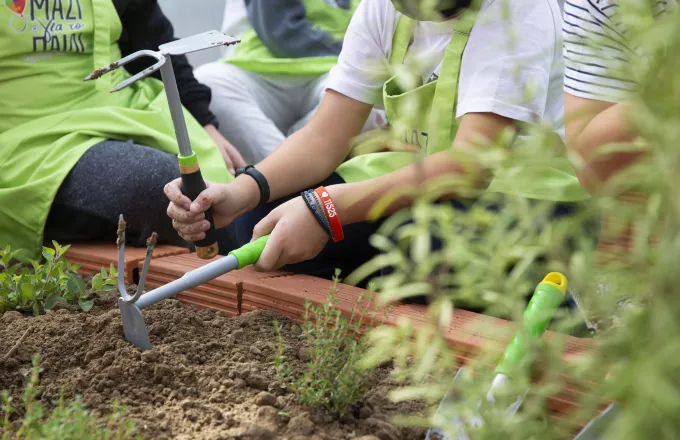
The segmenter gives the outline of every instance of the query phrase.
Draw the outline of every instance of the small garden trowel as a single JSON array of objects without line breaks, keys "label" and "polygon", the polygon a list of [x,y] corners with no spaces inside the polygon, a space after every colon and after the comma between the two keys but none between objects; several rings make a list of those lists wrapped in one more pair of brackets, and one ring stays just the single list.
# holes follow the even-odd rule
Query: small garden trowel
[{"label": "small garden trowel", "polygon": [[[519,328],[506,348],[496,369],[494,378],[486,396],[486,403],[480,399],[478,409],[484,404],[493,407],[496,403],[496,397],[509,383],[514,373],[520,368],[525,368],[526,358],[529,346],[533,341],[540,339],[563,300],[567,287],[567,278],[560,273],[552,272],[547,275],[536,288],[523,316],[521,324],[523,328]],[[478,428],[484,423],[481,415],[475,414],[468,418],[455,415],[452,419],[435,422],[439,425],[444,424],[449,426],[455,430],[456,436],[452,438],[442,429],[434,427],[428,430],[425,440],[470,440],[466,430],[470,428]],[[467,372],[465,368],[460,368],[454,378],[453,383],[454,389],[446,394],[434,416],[435,421],[455,412],[455,403],[458,399],[455,394]],[[519,410],[528,390],[512,399],[512,403],[505,409],[510,417]]]},{"label": "small garden trowel", "polygon": [[[178,159],[182,181],[182,190],[192,201],[206,188],[196,155],[192,151],[181,102],[171,61],[171,55],[182,55],[206,49],[236,44],[239,40],[217,31],[210,31],[174,41],[159,46],[159,51],[143,50],[131,54],[107,66],[96,70],[85,78],[85,80],[95,80],[107,73],[144,56],[148,56],[158,60],[155,64],[132,76],[114,87],[111,92],[118,92],[139,80],[149,76],[160,70],[174,126],[179,149]],[[205,214],[206,218],[210,223],[210,228],[206,233],[206,237],[195,243],[197,256],[203,259],[211,259],[218,254],[217,238],[211,208]]]},{"label": "small garden trowel", "polygon": [[239,269],[257,262],[266,244],[269,235],[264,236],[233,251],[228,255],[187,273],[180,278],[142,295],[151,257],[155,245],[156,235],[152,235],[147,244],[147,250],[145,259],[135,295],[129,295],[125,287],[124,272],[125,222],[121,214],[118,229],[118,284],[120,295],[118,300],[124,332],[126,339],[144,351],[152,348],[149,336],[141,310],[160,301],[170,298],[187,289],[193,288],[233,270]]}]

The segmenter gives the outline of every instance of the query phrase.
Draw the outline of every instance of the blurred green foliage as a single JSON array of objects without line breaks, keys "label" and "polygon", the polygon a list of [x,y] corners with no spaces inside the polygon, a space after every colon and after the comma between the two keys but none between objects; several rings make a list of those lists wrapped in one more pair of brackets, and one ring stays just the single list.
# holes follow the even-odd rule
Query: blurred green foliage
[{"label": "blurred green foliage", "polygon": [[[378,213],[392,198],[408,192],[417,200],[413,206],[388,218],[371,241],[383,253],[352,274],[347,282],[358,282],[386,266],[395,269],[391,274],[373,278],[382,301],[389,302],[426,294],[430,301],[431,323],[417,328],[405,320],[399,326],[381,327],[369,334],[371,346],[362,361],[367,368],[393,358],[402,387],[391,395],[396,400],[425,400],[433,411],[426,417],[403,416],[398,422],[428,427],[457,370],[456,353],[445,342],[444,335],[458,307],[484,309],[484,313],[518,321],[534,286],[550,271],[564,272],[570,283],[569,292],[581,303],[583,315],[563,311],[552,327],[561,335],[577,334],[584,318],[595,332],[591,351],[572,357],[565,356],[564,337],[545,338],[534,350],[542,376],[540,382],[530,374],[514,378],[515,392],[532,386],[520,411],[513,418],[497,412],[486,412],[484,428],[470,432],[470,438],[537,439],[570,438],[608,402],[618,401],[623,409],[604,439],[680,439],[680,391],[678,375],[680,359],[680,200],[680,18],[677,11],[655,20],[650,12],[656,1],[620,0],[621,10],[632,41],[639,45],[642,56],[633,58],[627,73],[641,85],[632,101],[632,122],[639,128],[641,138],[631,144],[607,146],[602,152],[640,150],[646,153],[643,159],[619,174],[590,199],[580,205],[576,214],[555,219],[550,217],[557,204],[487,193],[475,184],[477,176],[450,176],[409,188],[399,188],[375,208]],[[512,132],[485,146],[451,152],[461,163],[478,163],[491,174],[507,161],[549,164],[558,155],[566,154],[564,147],[545,127],[527,125],[521,147],[508,148]],[[464,393],[453,408],[434,423],[452,432],[451,416],[475,411],[480,397],[486,395],[502,347],[486,345],[467,365],[478,374],[462,381]],[[632,225],[631,250],[610,248],[605,258],[596,251],[595,243],[586,231],[591,221],[598,224],[603,215],[614,221],[598,238],[605,241]],[[571,411],[560,414],[560,420],[551,418],[548,400],[568,387],[574,390],[560,395],[574,399]],[[433,203],[440,194],[454,191],[472,202],[463,211],[449,205]],[[621,196],[630,190],[645,195],[635,204]],[[441,250],[431,249],[431,237],[441,240]],[[568,156],[576,168],[581,165],[577,157]]]}]

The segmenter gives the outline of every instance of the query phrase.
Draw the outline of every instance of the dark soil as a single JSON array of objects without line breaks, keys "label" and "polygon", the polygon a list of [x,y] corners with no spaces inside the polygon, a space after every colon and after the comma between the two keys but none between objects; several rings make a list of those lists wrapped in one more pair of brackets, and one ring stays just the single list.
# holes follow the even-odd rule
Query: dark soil
[{"label": "dark soil", "polygon": [[303,343],[298,326],[268,312],[253,312],[230,319],[213,311],[187,308],[174,300],[166,300],[143,311],[146,323],[150,330],[153,350],[142,352],[124,339],[115,292],[99,296],[94,307],[88,314],[64,308],[39,317],[25,316],[13,311],[0,316],[0,358],[7,353],[23,333],[30,328],[29,335],[10,359],[0,366],[0,389],[8,389],[19,403],[31,369],[31,356],[40,353],[42,371],[40,377],[41,400],[46,404],[58,398],[62,387],[69,398],[80,393],[88,408],[99,417],[109,413],[112,400],[119,400],[128,407],[128,416],[136,421],[144,439],[282,439],[289,440],[352,439],[364,436],[374,440],[424,439],[425,430],[399,427],[390,422],[392,416],[419,413],[425,409],[412,403],[394,404],[388,401],[387,394],[394,386],[387,368],[380,369],[368,394],[354,412],[339,419],[322,410],[306,407],[276,382],[272,346],[275,340],[274,318],[284,323],[283,333],[288,349],[286,354],[293,369],[302,370],[304,363],[299,357]]}]

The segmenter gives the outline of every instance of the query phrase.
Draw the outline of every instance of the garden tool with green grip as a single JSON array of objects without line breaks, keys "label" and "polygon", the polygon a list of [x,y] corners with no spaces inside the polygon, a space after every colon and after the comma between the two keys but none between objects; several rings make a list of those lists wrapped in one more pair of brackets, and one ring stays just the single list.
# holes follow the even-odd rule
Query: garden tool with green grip
[{"label": "garden tool with green grip", "polygon": [[[111,92],[117,92],[140,80],[160,71],[174,126],[179,149],[178,161],[179,162],[183,193],[193,201],[207,187],[202,176],[197,158],[191,147],[182,106],[171,60],[171,55],[182,55],[206,49],[235,44],[241,41],[217,31],[209,31],[200,34],[170,42],[159,46],[159,51],[143,50],[131,54],[107,66],[96,70],[85,78],[85,80],[94,80],[109,72],[144,56],[149,56],[156,59],[156,63],[124,81],[113,88]],[[205,212],[206,219],[210,222],[210,228],[206,233],[206,237],[195,243],[197,256],[203,259],[211,259],[218,254],[217,236],[212,215],[212,208]]]},{"label": "garden tool with green grip", "polygon": [[[535,341],[540,339],[563,300],[567,289],[567,278],[560,273],[552,272],[547,275],[537,286],[523,314],[521,325],[506,348],[495,370],[495,375],[486,396],[485,402],[480,400],[478,408],[483,404],[492,407],[496,404],[496,397],[502,390],[508,386],[514,374],[525,367],[530,345]],[[439,428],[432,428],[428,430],[425,440],[469,440],[467,429],[480,427],[483,419],[480,413],[466,419],[455,414],[453,418],[449,420],[448,425],[455,428],[456,436],[452,438]],[[453,382],[453,389],[445,395],[435,415],[436,418],[455,413],[454,406],[457,399],[454,394],[467,370],[463,367],[458,370]],[[518,396],[504,409],[510,415],[515,414],[520,407],[528,390]]]},{"label": "garden tool with green grip", "polygon": [[127,293],[124,277],[125,222],[121,214],[118,229],[118,287],[120,292],[119,305],[124,332],[126,339],[144,351],[152,348],[149,336],[141,310],[160,301],[170,298],[186,290],[191,289],[231,271],[239,269],[255,263],[259,258],[266,245],[269,235],[261,237],[231,252],[226,256],[215,260],[201,267],[184,274],[181,278],[150,291],[142,295],[151,257],[155,243],[155,233],[147,244],[147,251],[136,292],[132,295]]}]

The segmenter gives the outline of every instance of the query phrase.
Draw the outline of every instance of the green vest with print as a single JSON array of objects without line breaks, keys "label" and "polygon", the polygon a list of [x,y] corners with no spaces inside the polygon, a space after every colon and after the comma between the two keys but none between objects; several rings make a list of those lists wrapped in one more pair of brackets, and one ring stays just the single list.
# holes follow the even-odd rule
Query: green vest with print
[{"label": "green vest with print", "polygon": [[[468,10],[455,22],[452,38],[446,48],[439,78],[406,91],[401,89],[396,74],[383,85],[383,103],[390,126],[391,138],[407,144],[416,145],[427,156],[447,150],[451,147],[456,135],[459,123],[456,117],[458,86],[463,54],[474,23],[474,13]],[[584,200],[590,197],[581,187],[570,162],[566,156],[553,161],[550,166],[506,163],[495,175],[487,191],[515,195],[535,199],[570,202]],[[417,160],[417,153],[390,151],[386,152],[372,152],[356,155],[339,166],[336,171],[346,182],[362,181],[381,176],[412,164]],[[395,68],[403,64],[416,22],[400,14],[393,40],[389,63]],[[512,148],[521,148],[521,142],[515,142]]]},{"label": "green vest with print", "polygon": [[[121,58],[118,40],[122,31],[122,25],[111,0],[17,0],[0,6],[0,170],[0,245],[23,250],[19,258],[39,258],[41,249],[45,222],[58,189],[72,168],[89,148],[106,140],[133,141],[168,153],[179,154],[173,125],[162,82],[152,78],[144,79],[116,93],[110,93],[110,89],[130,76],[124,69],[118,69],[95,81],[83,81],[88,74]],[[216,145],[200,124],[185,110],[190,139],[206,181],[229,182],[232,178]]]},{"label": "green vest with print", "polygon": [[[338,56],[327,56],[292,58],[278,58],[271,53],[258,37],[254,29],[250,28],[243,35],[239,44],[235,46],[233,54],[222,61],[233,64],[251,72],[261,74],[287,75],[298,76],[318,76],[327,73],[337,62]],[[348,10],[333,5],[324,0],[303,0],[306,17],[314,26],[329,33],[339,40],[343,38],[353,15],[360,0],[351,0]]]}]

